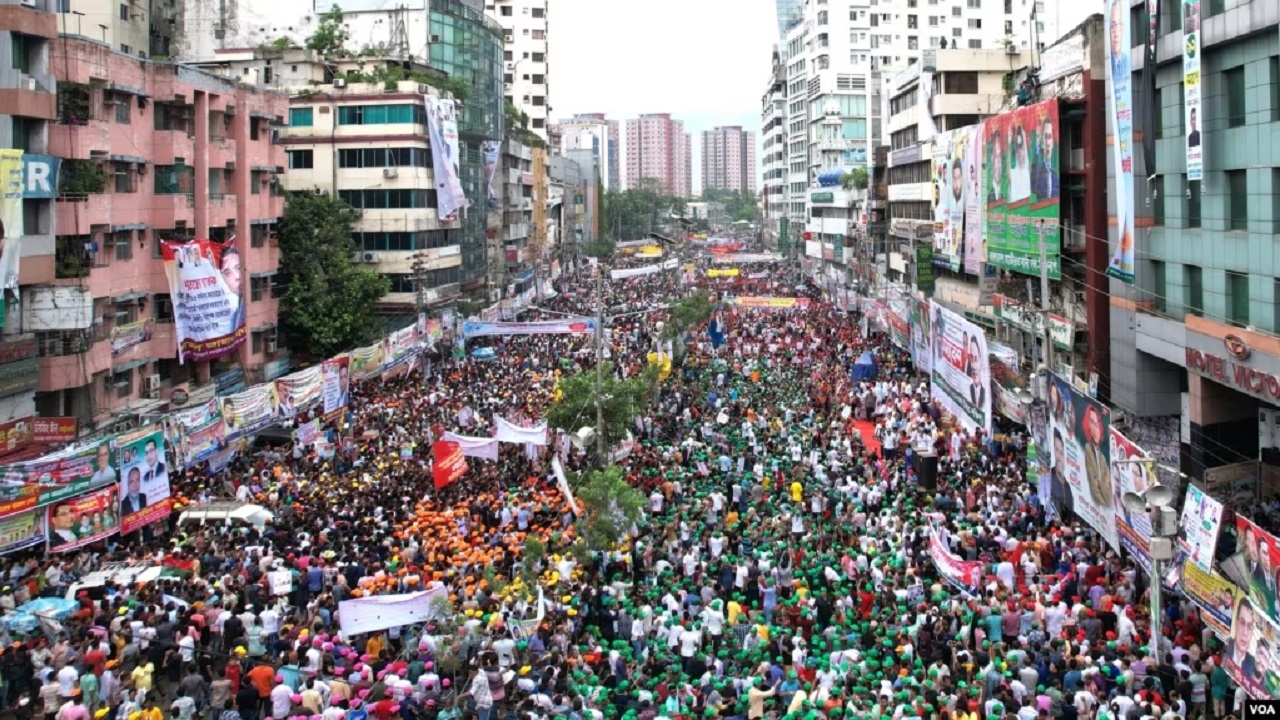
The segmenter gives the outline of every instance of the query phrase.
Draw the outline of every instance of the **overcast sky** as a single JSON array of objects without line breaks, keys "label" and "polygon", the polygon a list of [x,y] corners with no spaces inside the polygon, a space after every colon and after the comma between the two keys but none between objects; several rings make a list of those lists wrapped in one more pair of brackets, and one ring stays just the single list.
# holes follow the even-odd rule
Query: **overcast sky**
[{"label": "overcast sky", "polygon": [[695,191],[701,187],[700,131],[721,125],[739,125],[758,134],[761,123],[760,104],[771,69],[771,50],[777,39],[774,0],[556,0],[551,6],[549,43],[551,116],[558,120],[576,113],[605,112],[611,119],[624,120],[645,113],[668,112],[684,122],[693,142]]}]

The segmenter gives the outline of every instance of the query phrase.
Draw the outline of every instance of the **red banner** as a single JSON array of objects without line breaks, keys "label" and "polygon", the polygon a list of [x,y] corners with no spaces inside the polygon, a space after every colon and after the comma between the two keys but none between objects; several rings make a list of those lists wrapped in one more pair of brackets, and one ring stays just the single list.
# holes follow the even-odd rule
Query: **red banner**
[{"label": "red banner", "polygon": [[943,539],[943,530],[935,527],[931,535],[930,548],[930,554],[940,573],[948,580],[958,585],[968,588],[976,588],[981,586],[983,563],[979,561],[967,561],[951,552],[947,547]]},{"label": "red banner", "polygon": [[29,447],[69,443],[76,439],[78,432],[77,419],[73,417],[29,417],[0,423],[0,455],[7,455],[19,452]]},{"label": "red banner", "polygon": [[468,470],[465,456],[458,442],[449,441],[438,441],[433,444],[433,476],[435,489],[440,490],[452,483],[462,476]]}]

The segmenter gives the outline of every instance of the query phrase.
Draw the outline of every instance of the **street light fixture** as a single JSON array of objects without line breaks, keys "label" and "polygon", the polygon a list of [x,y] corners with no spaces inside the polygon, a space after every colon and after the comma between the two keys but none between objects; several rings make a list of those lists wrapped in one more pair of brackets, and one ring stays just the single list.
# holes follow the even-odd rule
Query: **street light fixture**
[{"label": "street light fixture", "polygon": [[[1123,503],[1130,512],[1137,514],[1149,513],[1152,529],[1149,547],[1151,562],[1151,592],[1150,596],[1151,634],[1149,652],[1157,664],[1162,660],[1159,651],[1159,641],[1161,634],[1161,596],[1162,582],[1161,563],[1173,561],[1174,555],[1174,540],[1178,533],[1178,512],[1172,507],[1176,492],[1167,486],[1153,485],[1142,493],[1126,492],[1123,497]],[[1155,468],[1156,462],[1154,458],[1134,458],[1116,461],[1114,465],[1140,464]]]}]

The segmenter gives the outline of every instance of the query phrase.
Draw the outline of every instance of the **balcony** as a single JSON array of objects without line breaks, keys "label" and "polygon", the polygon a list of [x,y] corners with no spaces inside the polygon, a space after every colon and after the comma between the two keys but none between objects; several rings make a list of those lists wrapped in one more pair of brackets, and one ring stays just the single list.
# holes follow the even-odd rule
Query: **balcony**
[{"label": "balcony", "polygon": [[160,228],[170,228],[175,227],[177,222],[185,222],[190,226],[194,224],[194,198],[193,194],[180,193],[178,194],[155,194],[152,199],[153,210],[150,216],[152,226]]},{"label": "balcony", "polygon": [[55,206],[55,219],[58,235],[90,235],[92,226],[110,225],[113,217],[111,195],[106,193],[96,193],[94,194],[65,194],[57,199]]},{"label": "balcony", "polygon": [[176,358],[176,344],[173,324],[156,323],[150,339],[113,355],[108,332],[102,330],[76,331],[43,334],[39,340],[40,392],[53,392],[75,388],[89,384],[95,374],[109,371],[113,368],[141,360]]},{"label": "balcony", "polygon": [[[153,136],[153,162],[158,165],[173,165],[176,158],[183,158],[186,163],[194,163],[195,153],[194,135],[189,135],[184,131],[156,131]],[[210,167],[222,167],[211,163]]]}]

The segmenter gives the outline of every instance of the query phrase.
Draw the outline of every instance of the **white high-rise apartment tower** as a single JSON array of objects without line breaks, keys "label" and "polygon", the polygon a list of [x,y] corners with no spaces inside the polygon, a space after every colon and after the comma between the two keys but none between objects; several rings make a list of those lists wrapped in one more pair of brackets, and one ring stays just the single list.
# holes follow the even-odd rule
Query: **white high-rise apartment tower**
[{"label": "white high-rise apartment tower", "polygon": [[550,116],[548,83],[549,75],[549,19],[548,0],[486,0],[486,14],[502,26],[506,38],[503,62],[506,99],[529,117],[529,128],[545,140]]},{"label": "white high-rise apartment tower", "polygon": [[925,50],[942,48],[995,49],[1012,46],[1015,50],[1036,51],[1055,42],[1059,31],[1057,20],[1059,0],[895,0],[891,5],[880,4],[870,8],[869,52],[876,68],[891,74],[922,58]]}]

